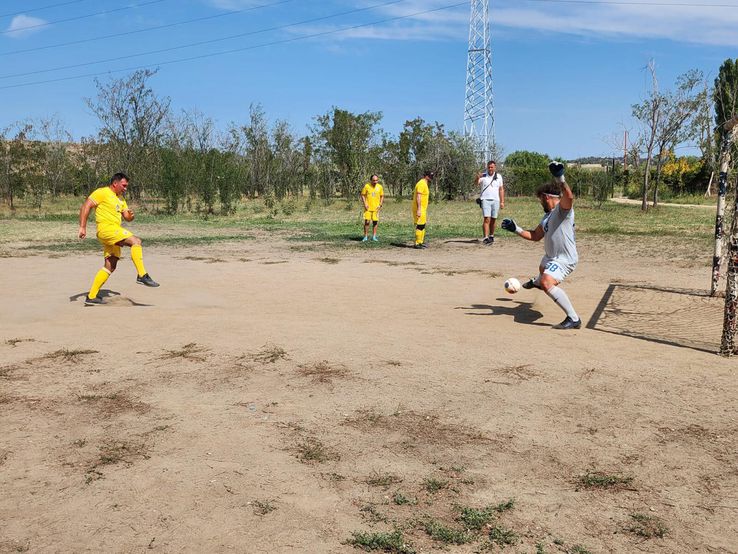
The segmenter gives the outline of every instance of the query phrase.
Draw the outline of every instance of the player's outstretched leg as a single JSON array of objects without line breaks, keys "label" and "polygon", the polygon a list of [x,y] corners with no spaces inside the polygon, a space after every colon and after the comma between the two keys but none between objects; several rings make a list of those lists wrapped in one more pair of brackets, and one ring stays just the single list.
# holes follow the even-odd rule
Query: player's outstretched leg
[{"label": "player's outstretched leg", "polygon": [[560,323],[552,327],[555,329],[579,329],[581,326],[581,321],[565,291],[559,286],[559,282],[553,277],[546,273],[542,273],[538,279],[540,287],[566,314],[566,318]]},{"label": "player's outstretched leg", "polygon": [[547,295],[566,313],[566,318],[559,324],[554,326],[555,329],[579,329],[581,326],[581,321],[578,315],[574,309],[568,296],[564,290],[558,286],[554,286],[546,290]]},{"label": "player's outstretched leg", "polygon": [[143,260],[142,243],[140,239],[134,236],[126,239],[125,243],[131,247],[131,258],[137,270],[137,276],[136,283],[151,287],[157,287],[160,285],[153,280],[147,272],[145,268]]}]

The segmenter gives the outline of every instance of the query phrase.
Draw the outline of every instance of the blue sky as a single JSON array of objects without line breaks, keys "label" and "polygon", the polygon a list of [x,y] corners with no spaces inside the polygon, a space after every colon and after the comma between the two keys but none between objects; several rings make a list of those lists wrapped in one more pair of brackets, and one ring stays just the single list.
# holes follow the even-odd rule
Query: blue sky
[{"label": "blue sky", "polygon": [[[357,112],[382,111],[382,127],[395,135],[406,120],[418,117],[443,123],[450,130],[462,130],[469,13],[469,3],[423,14],[410,15],[461,3],[453,0],[281,0],[3,0],[0,5],[0,129],[20,120],[57,116],[76,138],[96,134],[97,122],[83,100],[96,94],[93,73],[102,81],[127,74],[125,69],[146,66],[160,68],[150,83],[159,95],[171,97],[174,110],[197,109],[214,120],[219,128],[246,121],[250,103],[261,103],[271,121],[286,119],[297,134],[304,134],[315,116],[335,106]],[[651,83],[646,65],[653,58],[661,88],[670,88],[677,76],[692,68],[701,69],[711,83],[724,59],[738,56],[738,0],[686,1],[491,0],[496,138],[506,154],[523,148],[566,158],[615,154],[624,129],[638,131],[630,116],[630,106],[644,97]],[[374,25],[354,27],[397,17],[404,18]],[[174,24],[197,18],[210,18],[187,24]],[[175,60],[214,54],[187,62]]]}]

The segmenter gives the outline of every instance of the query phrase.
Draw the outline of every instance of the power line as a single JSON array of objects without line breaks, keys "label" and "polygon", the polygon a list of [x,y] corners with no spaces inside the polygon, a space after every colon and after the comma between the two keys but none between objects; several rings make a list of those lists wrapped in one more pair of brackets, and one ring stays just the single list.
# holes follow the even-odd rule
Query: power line
[{"label": "power line", "polygon": [[626,1],[616,0],[524,0],[530,2],[553,3],[586,4],[591,5],[616,5],[639,6],[683,7],[696,8],[714,7],[715,8],[738,8],[737,4],[709,4],[687,3],[665,2],[654,2],[652,1],[646,2]]},{"label": "power line", "polygon": [[285,39],[244,47],[161,62],[123,68],[101,72],[31,82],[12,85],[0,86],[0,90],[45,84],[85,78],[108,74],[139,70],[154,67],[192,61],[224,55],[252,50],[265,47],[290,43],[302,40],[320,37],[401,20],[468,5],[468,0],[465,1],[400,16],[393,17],[356,25]]},{"label": "power line", "polygon": [[72,0],[63,2],[25,10],[20,12],[10,13],[0,15],[0,18],[10,17],[44,10],[54,8],[83,2],[88,0]]},{"label": "power line", "polygon": [[[131,31],[117,32],[115,37],[127,36],[140,33],[169,28],[177,26],[219,18],[264,8],[272,7],[287,3],[293,2],[296,0],[282,0],[268,4],[263,4],[246,8],[226,12],[172,23],[159,25]],[[100,36],[61,43],[19,50],[4,52],[0,52],[0,56],[12,55],[62,47],[96,41],[110,38],[109,34]],[[76,0],[79,1],[87,1],[85,0]]]},{"label": "power line", "polygon": [[137,57],[174,51],[239,38],[284,29],[290,27],[313,23],[333,18],[357,13],[404,2],[408,0],[392,0],[384,3],[318,17],[296,22],[218,38],[194,42],[181,45],[110,58],[89,62],[84,62],[51,68],[12,74],[0,75],[0,79],[8,79],[83,67],[104,63],[114,62]]},{"label": "power line", "polygon": [[149,0],[149,1],[122,7],[73,17],[52,21],[16,28],[0,33],[1,34],[5,35],[52,25],[62,23],[84,19],[101,15],[105,15],[127,10],[134,8],[141,7],[162,2],[167,0]]}]

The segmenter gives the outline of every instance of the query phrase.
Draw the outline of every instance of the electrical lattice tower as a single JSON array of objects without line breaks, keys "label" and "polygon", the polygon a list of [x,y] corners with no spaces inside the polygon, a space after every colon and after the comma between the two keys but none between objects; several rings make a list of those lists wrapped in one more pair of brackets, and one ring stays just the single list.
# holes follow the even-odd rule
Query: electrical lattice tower
[{"label": "electrical lattice tower", "polygon": [[466,136],[473,139],[482,162],[489,160],[495,146],[494,129],[491,42],[489,20],[489,0],[471,0],[471,12],[466,80],[465,108],[464,113],[464,131]]}]

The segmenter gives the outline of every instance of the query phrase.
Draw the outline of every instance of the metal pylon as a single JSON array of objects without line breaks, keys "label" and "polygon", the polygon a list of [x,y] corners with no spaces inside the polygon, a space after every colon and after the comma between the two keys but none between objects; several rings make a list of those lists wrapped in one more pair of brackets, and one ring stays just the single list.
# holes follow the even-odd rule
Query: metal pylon
[{"label": "metal pylon", "polygon": [[483,161],[489,160],[495,144],[494,127],[491,42],[489,20],[489,0],[471,0],[471,11],[467,68],[464,119],[464,131],[466,136],[474,140],[478,152]]}]

